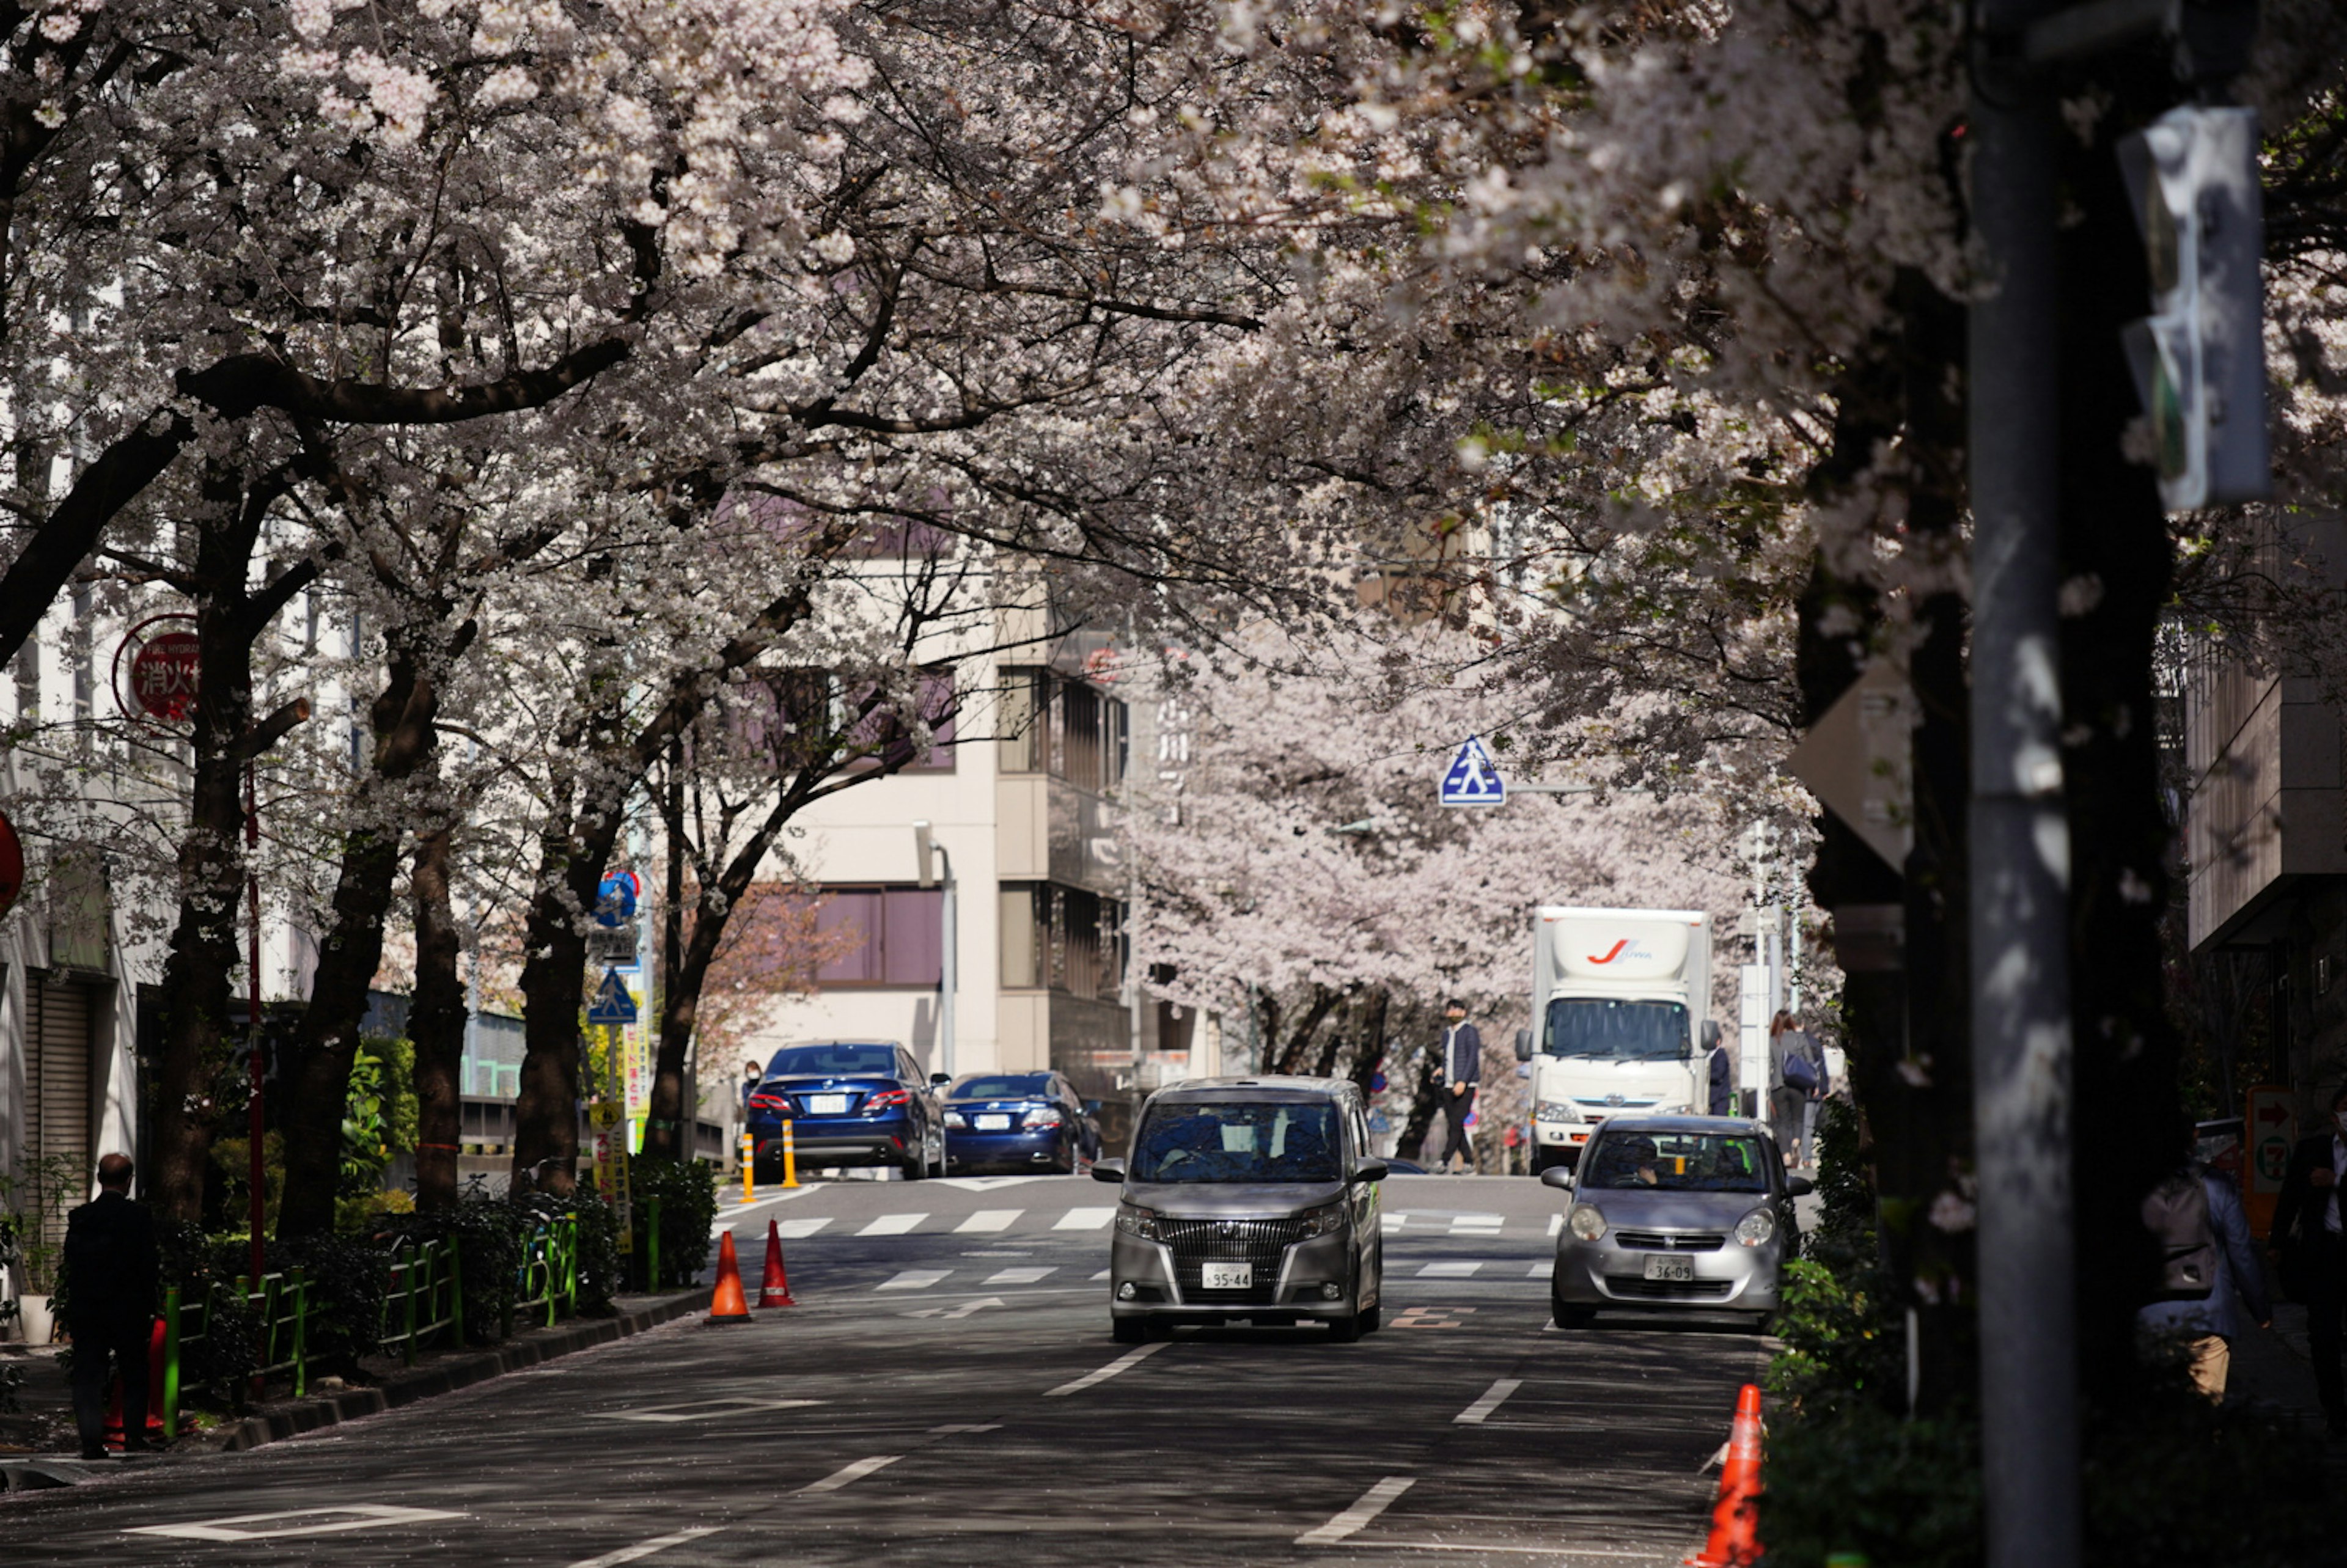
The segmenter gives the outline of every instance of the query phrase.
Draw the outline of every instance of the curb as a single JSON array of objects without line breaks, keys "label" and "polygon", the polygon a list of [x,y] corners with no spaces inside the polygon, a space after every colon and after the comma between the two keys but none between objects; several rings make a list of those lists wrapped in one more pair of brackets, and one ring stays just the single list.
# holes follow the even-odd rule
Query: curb
[{"label": "curb", "polygon": [[424,1372],[260,1412],[216,1430],[202,1441],[200,1449],[219,1452],[244,1451],[305,1433],[416,1403],[566,1355],[637,1335],[702,1309],[707,1291],[703,1288],[666,1298],[611,1318],[580,1321],[560,1330],[507,1345]]}]

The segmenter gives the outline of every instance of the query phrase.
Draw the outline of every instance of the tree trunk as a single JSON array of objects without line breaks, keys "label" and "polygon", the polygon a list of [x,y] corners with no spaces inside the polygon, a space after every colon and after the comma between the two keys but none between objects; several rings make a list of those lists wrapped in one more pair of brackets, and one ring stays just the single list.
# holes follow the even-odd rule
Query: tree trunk
[{"label": "tree trunk", "polygon": [[540,877],[525,922],[528,953],[520,979],[525,1011],[525,1055],[520,1075],[512,1172],[518,1187],[567,1194],[575,1189],[582,1071],[581,1007],[585,992],[585,938],[579,923],[582,912],[593,909],[604,871],[624,819],[620,805],[630,780],[603,786],[619,797],[579,813],[577,832],[552,825],[539,836]]},{"label": "tree trunk", "polygon": [[418,1100],[417,1203],[427,1213],[451,1209],[456,1204],[461,1131],[461,1064],[468,1014],[458,968],[462,942],[453,916],[449,880],[451,829],[442,823],[418,834],[411,874],[416,948],[416,977],[408,1030],[415,1050],[415,1083]]}]

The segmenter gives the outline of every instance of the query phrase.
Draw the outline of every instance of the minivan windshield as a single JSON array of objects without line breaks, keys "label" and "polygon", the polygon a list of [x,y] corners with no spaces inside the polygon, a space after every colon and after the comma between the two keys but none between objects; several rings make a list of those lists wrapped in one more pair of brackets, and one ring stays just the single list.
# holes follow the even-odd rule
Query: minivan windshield
[{"label": "minivan windshield", "polygon": [[948,1098],[958,1100],[998,1099],[1049,1096],[1051,1086],[1049,1074],[1036,1073],[1020,1075],[973,1076],[956,1083],[949,1091]]},{"label": "minivan windshield", "polygon": [[874,1075],[894,1078],[897,1065],[895,1050],[888,1045],[837,1043],[784,1048],[776,1052],[766,1068],[768,1077],[829,1075]]},{"label": "minivan windshield", "polygon": [[1179,1102],[1153,1106],[1136,1139],[1128,1174],[1140,1183],[1286,1183],[1339,1181],[1340,1136],[1334,1105],[1309,1102]]},{"label": "minivan windshield", "polygon": [[1585,1172],[1575,1186],[1583,1192],[1648,1190],[1763,1194],[1768,1191],[1767,1152],[1759,1137],[1747,1134],[1659,1133],[1612,1132],[1603,1133],[1585,1158]]},{"label": "minivan windshield", "polygon": [[1678,1002],[1664,1000],[1634,1000],[1603,998],[1556,998],[1548,1004],[1541,1050],[1550,1056],[1627,1060],[1684,1060],[1691,1055],[1686,1008]]}]

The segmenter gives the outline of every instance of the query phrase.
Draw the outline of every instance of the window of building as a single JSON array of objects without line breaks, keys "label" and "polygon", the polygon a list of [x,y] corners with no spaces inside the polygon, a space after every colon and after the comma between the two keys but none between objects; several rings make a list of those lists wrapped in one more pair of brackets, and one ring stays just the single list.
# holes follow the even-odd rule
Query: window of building
[{"label": "window of building", "polygon": [[999,888],[1001,982],[1006,989],[1048,989],[1087,999],[1113,1000],[1121,995],[1123,966],[1123,904],[1083,890],[1048,883],[1005,883]]},{"label": "window of building", "polygon": [[821,987],[897,986],[935,987],[942,980],[941,944],[942,889],[918,887],[825,886],[815,915],[819,945],[831,955],[819,968],[816,979]]},{"label": "window of building", "polygon": [[1090,686],[1039,667],[1010,666],[1000,671],[999,768],[1007,774],[1042,773],[1094,792],[1109,790],[1122,783],[1128,759],[1129,731],[1125,703]]}]

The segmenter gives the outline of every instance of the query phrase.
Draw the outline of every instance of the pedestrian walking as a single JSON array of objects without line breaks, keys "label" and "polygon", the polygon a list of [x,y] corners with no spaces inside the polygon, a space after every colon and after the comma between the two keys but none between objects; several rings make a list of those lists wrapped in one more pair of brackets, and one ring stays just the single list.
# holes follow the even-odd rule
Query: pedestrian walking
[{"label": "pedestrian walking", "polygon": [[1706,1029],[1715,1034],[1707,1062],[1707,1111],[1711,1116],[1723,1117],[1732,1114],[1734,1096],[1732,1064],[1726,1045],[1717,1037],[1714,1026],[1706,1024]]},{"label": "pedestrian walking", "polygon": [[1482,1043],[1477,1028],[1468,1020],[1464,1000],[1452,997],[1445,1006],[1447,1023],[1441,1045],[1441,1103],[1449,1125],[1442,1166],[1447,1174],[1455,1158],[1460,1160],[1471,1173],[1474,1169],[1473,1156],[1466,1122],[1473,1109],[1480,1081]]},{"label": "pedestrian walking", "polygon": [[2231,1345],[2249,1323],[2269,1327],[2272,1317],[2242,1204],[2234,1185],[2197,1162],[2197,1132],[2189,1118],[2181,1118],[2174,1132],[2180,1163],[2143,1200],[2142,1219],[2161,1248],[2162,1274],[2157,1296],[2137,1310],[2138,1331],[2147,1358],[2179,1363],[2197,1389],[2213,1402],[2222,1402],[2228,1380]]},{"label": "pedestrian walking", "polygon": [[2347,1236],[2342,1236],[2339,1188],[2347,1175],[2347,1087],[2342,1087],[2331,1102],[2334,1128],[2301,1140],[2291,1153],[2270,1235],[2280,1254],[2280,1276],[2286,1293],[2307,1307],[2309,1345],[2316,1386],[2331,1436],[2347,1436],[2347,1389],[2342,1376],[2342,1315],[2347,1315]]},{"label": "pedestrian walking", "polygon": [[751,1095],[761,1086],[764,1076],[762,1066],[754,1058],[745,1061],[739,1096],[740,1104],[746,1109]]},{"label": "pedestrian walking", "polygon": [[63,1255],[69,1328],[73,1343],[72,1391],[82,1459],[107,1459],[104,1438],[110,1360],[123,1381],[124,1451],[144,1451],[149,1395],[149,1358],[159,1265],[151,1216],[129,1196],[134,1167],[129,1158],[118,1153],[106,1154],[97,1164],[99,1196],[69,1213]]},{"label": "pedestrian walking", "polygon": [[1807,1163],[1805,1142],[1809,1102],[1821,1092],[1822,1054],[1813,1039],[1799,1029],[1790,1010],[1779,1010],[1771,1021],[1769,1046],[1769,1118],[1787,1167],[1791,1169]]}]

